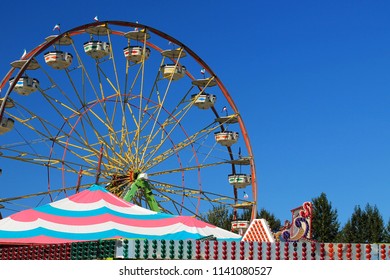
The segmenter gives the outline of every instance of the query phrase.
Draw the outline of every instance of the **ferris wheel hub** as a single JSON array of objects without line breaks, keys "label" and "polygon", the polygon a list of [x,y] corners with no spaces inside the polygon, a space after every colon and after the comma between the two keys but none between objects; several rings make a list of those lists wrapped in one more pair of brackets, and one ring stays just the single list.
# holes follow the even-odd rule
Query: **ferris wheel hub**
[{"label": "ferris wheel hub", "polygon": [[139,174],[137,179],[148,180],[149,178],[148,179],[148,174],[146,173],[141,173]]}]

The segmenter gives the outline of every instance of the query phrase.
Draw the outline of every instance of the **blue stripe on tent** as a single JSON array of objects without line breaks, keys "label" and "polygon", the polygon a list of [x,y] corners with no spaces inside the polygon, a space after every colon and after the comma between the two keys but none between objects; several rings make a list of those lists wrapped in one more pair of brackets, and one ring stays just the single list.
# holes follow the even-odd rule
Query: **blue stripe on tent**
[{"label": "blue stripe on tent", "polygon": [[101,191],[107,193],[109,193],[109,191],[108,191],[103,187],[99,185],[95,184],[88,188],[89,191]]},{"label": "blue stripe on tent", "polygon": [[133,219],[138,220],[158,220],[178,217],[176,216],[163,213],[149,214],[127,214],[115,211],[111,209],[106,207],[102,207],[97,209],[91,210],[75,211],[60,209],[54,207],[50,205],[45,205],[33,209],[38,212],[44,213],[57,216],[75,218],[86,217],[90,217],[97,216],[105,214],[110,214],[114,216]]}]

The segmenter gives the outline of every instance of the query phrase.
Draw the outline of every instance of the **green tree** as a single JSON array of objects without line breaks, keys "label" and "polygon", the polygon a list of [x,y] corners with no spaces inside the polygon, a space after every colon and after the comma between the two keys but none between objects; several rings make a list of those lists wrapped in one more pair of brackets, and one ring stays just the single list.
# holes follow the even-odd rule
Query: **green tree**
[{"label": "green tree", "polygon": [[275,217],[275,215],[262,208],[258,213],[257,218],[261,218],[265,219],[268,223],[272,231],[275,232],[279,231],[281,227],[281,221]]},{"label": "green tree", "polygon": [[[263,207],[261,210],[257,212],[257,218],[260,219],[265,219],[268,223],[270,227],[270,228],[273,232],[277,232],[281,227],[281,221],[275,217],[276,216],[265,209]],[[240,220],[250,220],[251,213],[250,210],[245,210],[239,217]]]},{"label": "green tree", "polygon": [[386,243],[390,243],[390,219],[389,219],[386,227],[385,238],[384,242]]},{"label": "green tree", "polygon": [[365,241],[365,236],[366,222],[367,222],[364,211],[359,207],[361,206],[355,206],[354,211],[351,217],[344,226],[340,233],[338,240],[338,241],[348,243],[364,243]]},{"label": "green tree", "polygon": [[313,207],[312,233],[313,239],[320,242],[335,242],[338,234],[340,225],[338,221],[338,217],[337,210],[332,208],[331,202],[329,202],[325,193],[321,193],[320,196],[312,199]]},{"label": "green tree", "polygon": [[387,239],[386,233],[386,229],[384,224],[383,219],[377,207],[367,204],[363,211],[360,206],[355,206],[354,211],[351,217],[347,222],[340,233],[339,242],[362,243],[374,243],[385,242]]},{"label": "green tree", "polygon": [[380,213],[376,205],[373,208],[371,205],[367,204],[365,209],[365,213],[367,220],[367,234],[366,238],[369,243],[375,243],[384,242],[386,237],[386,231],[382,215]]},{"label": "green tree", "polygon": [[204,215],[201,216],[202,219],[207,222],[218,227],[228,230],[231,230],[231,222],[233,218],[233,215],[225,205],[217,205],[219,206],[215,206],[211,209]]}]

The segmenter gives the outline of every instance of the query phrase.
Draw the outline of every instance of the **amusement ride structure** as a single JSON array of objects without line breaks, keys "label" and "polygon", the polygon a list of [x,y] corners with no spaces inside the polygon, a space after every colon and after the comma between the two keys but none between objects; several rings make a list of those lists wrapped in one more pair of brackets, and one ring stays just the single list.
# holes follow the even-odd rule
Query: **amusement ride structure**
[{"label": "amusement ride structure", "polygon": [[[252,220],[256,218],[257,194],[256,172],[251,144],[242,117],[231,96],[218,76],[195,52],[178,40],[154,28],[138,23],[119,21],[97,21],[62,32],[57,24],[53,30],[54,35],[49,36],[40,44],[11,63],[11,68],[0,83],[1,94],[0,105],[0,167],[4,173],[19,170],[28,185],[21,188],[15,184],[6,189],[6,197],[2,189],[0,204],[7,210],[18,211],[58,200],[97,183],[110,192],[125,200],[154,211],[178,215],[200,216],[215,206],[222,205],[233,208],[234,216],[242,209],[249,209]],[[238,228],[238,223],[233,220],[233,226]],[[247,227],[250,221],[242,226]]]}]

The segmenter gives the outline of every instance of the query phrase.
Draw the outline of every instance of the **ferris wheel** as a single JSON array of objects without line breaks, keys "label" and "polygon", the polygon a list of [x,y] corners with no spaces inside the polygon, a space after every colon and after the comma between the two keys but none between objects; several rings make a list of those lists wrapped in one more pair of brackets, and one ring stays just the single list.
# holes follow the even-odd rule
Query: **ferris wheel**
[{"label": "ferris wheel", "polygon": [[62,32],[57,25],[53,30],[54,35],[49,36],[39,45],[11,63],[11,68],[1,82],[0,117],[0,166],[4,174],[15,167],[29,186],[7,185],[0,190],[0,203],[2,207],[17,211],[23,209],[20,205],[32,207],[66,196],[97,183],[113,193],[131,202],[154,210],[180,215],[202,215],[214,206],[223,205],[234,208],[235,216],[239,209],[250,209],[252,219],[256,217],[257,187],[253,153],[243,120],[231,96],[221,81],[209,66],[193,51],[178,40],[156,29],[138,23],[118,21],[97,21]]}]

